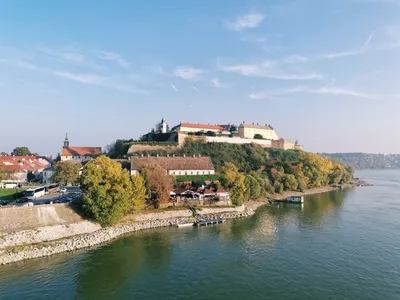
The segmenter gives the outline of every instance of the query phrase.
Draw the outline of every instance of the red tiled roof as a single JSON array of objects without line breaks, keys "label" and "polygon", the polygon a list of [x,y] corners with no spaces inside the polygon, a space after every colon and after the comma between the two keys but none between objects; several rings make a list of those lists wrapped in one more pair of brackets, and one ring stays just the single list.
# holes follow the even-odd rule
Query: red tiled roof
[{"label": "red tiled roof", "polygon": [[32,172],[41,170],[49,166],[50,162],[48,158],[43,157],[29,156],[0,156],[0,168],[5,172],[10,173],[21,172],[25,172],[32,171]]},{"label": "red tiled roof", "polygon": [[216,193],[226,193],[226,192],[223,188],[219,187],[218,187],[216,191]]},{"label": "red tiled roof", "polygon": [[215,194],[215,192],[213,188],[205,188],[203,194],[206,195],[211,194]]},{"label": "red tiled roof", "polygon": [[102,150],[101,147],[78,147],[70,146],[72,147],[64,148],[62,150],[61,156],[90,156],[102,154],[101,153]]},{"label": "red tiled roof", "polygon": [[216,130],[223,130],[224,128],[218,125],[213,125],[201,124],[183,123],[181,123],[180,126],[181,127],[200,129],[205,129],[205,130],[209,129]]}]

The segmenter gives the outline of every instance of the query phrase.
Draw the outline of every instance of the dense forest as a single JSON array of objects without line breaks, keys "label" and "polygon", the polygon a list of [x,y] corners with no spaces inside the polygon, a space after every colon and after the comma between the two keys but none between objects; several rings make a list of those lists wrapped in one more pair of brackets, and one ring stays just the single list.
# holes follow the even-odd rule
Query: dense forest
[{"label": "dense forest", "polygon": [[136,154],[165,155],[169,154],[182,155],[195,155],[210,156],[217,171],[224,174],[223,185],[235,195],[235,191],[240,190],[236,193],[240,195],[244,193],[243,200],[260,197],[267,194],[280,193],[286,190],[296,190],[303,191],[308,188],[314,188],[345,183],[352,179],[354,171],[353,167],[346,167],[334,160],[329,159],[316,154],[293,150],[266,149],[256,144],[248,144],[242,145],[222,143],[208,143],[196,141],[187,141],[182,149],[176,150],[161,150],[139,153]]},{"label": "dense forest", "polygon": [[357,169],[391,169],[400,168],[400,154],[387,154],[389,155],[381,154],[355,153],[335,153],[331,154],[325,153],[321,153],[322,156],[327,157],[332,159],[336,159],[340,162],[348,166],[351,166]]}]

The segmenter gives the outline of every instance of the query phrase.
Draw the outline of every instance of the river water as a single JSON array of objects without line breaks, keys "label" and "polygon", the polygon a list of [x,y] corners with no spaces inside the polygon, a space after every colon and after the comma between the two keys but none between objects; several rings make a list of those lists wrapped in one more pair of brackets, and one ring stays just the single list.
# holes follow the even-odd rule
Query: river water
[{"label": "river water", "polygon": [[294,299],[386,299],[400,299],[400,171],[364,171],[357,174],[375,186],[308,196],[304,205],[283,205],[279,208],[261,208],[254,217],[240,220],[233,220],[217,226],[200,228],[163,228],[139,232],[94,249],[59,255],[0,267],[0,299],[193,299]]}]

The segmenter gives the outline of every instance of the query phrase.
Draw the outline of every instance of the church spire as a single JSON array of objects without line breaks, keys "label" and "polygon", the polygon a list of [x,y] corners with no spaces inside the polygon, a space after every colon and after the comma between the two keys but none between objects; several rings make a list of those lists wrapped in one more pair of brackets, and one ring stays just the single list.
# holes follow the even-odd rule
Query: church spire
[{"label": "church spire", "polygon": [[67,132],[65,138],[64,143],[64,147],[62,148],[69,148],[69,145],[68,134]]}]

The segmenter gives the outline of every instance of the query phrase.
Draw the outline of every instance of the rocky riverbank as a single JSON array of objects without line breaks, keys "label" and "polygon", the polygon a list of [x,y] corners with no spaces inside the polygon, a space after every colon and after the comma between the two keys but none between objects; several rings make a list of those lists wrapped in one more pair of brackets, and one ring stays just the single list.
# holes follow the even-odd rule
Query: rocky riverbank
[{"label": "rocky riverbank", "polygon": [[[101,244],[119,237],[125,234],[140,230],[171,226],[177,226],[178,224],[193,223],[195,219],[187,209],[180,211],[169,211],[157,213],[143,214],[136,216],[137,221],[129,224],[103,228],[88,234],[77,235],[69,238],[58,240],[33,244],[23,244],[4,247],[0,252],[0,264],[7,264],[27,259],[42,257],[64,252],[68,252]],[[233,208],[204,208],[201,212],[209,218],[214,218],[218,217],[228,219],[252,216],[255,213],[256,209],[266,203],[253,201],[244,206]],[[14,232],[14,239],[21,241],[24,239]],[[30,241],[35,240],[31,236]]]},{"label": "rocky riverbank", "polygon": [[[0,236],[0,265],[7,264],[24,260],[47,256],[63,252],[67,252],[90,247],[104,243],[119,237],[125,234],[140,230],[171,226],[176,226],[180,224],[193,223],[195,219],[189,210],[174,210],[158,212],[142,213],[129,216],[121,224],[111,227],[98,229],[98,225],[85,221],[78,224],[68,225],[61,225],[52,226],[43,230],[34,230],[15,232]],[[221,218],[228,219],[248,217],[254,214],[258,208],[266,203],[265,199],[264,201],[249,201],[244,205],[239,207],[213,208],[203,208],[200,213],[210,219]],[[352,182],[344,186],[326,187],[308,190],[303,193],[299,192],[287,192],[282,195],[274,196],[277,199],[293,195],[307,195],[327,192],[340,189],[362,186],[369,186],[369,184],[361,180],[356,179]],[[74,236],[63,238],[62,232],[71,233],[71,228],[73,228]],[[80,234],[92,230],[93,232]]]}]

